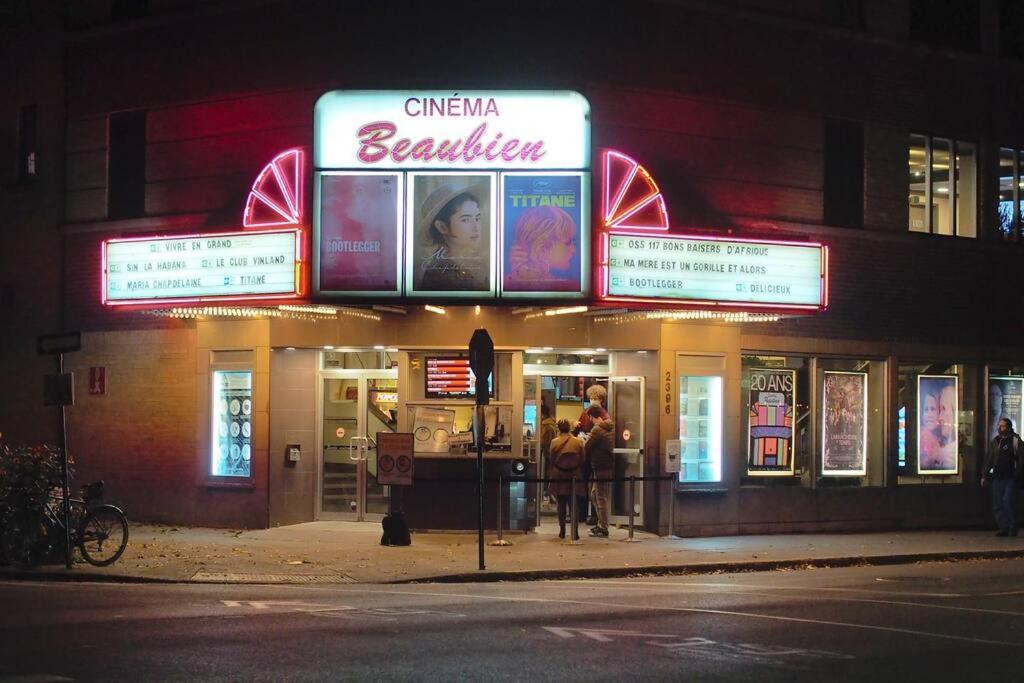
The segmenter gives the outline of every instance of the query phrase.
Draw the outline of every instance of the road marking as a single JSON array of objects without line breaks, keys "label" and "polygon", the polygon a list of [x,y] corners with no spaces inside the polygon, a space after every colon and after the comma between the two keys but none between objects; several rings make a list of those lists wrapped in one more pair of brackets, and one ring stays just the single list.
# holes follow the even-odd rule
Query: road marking
[{"label": "road marking", "polygon": [[[918,607],[951,611],[957,611],[1018,617],[1024,617],[1024,613],[1002,610],[914,602],[865,598],[820,596],[809,593],[805,593],[800,597],[819,601],[848,602]],[[637,582],[628,582],[608,580],[593,580],[590,585],[600,588],[602,584],[606,584],[610,590],[613,586],[617,590],[624,588],[630,590],[650,590],[642,587],[657,587],[661,586],[674,587],[689,587],[689,584],[650,582],[641,581]],[[677,591],[681,593],[686,593],[712,595],[718,594],[739,595],[750,595],[762,597],[769,597],[768,593],[758,593],[752,590],[743,590],[746,586],[731,586],[736,590],[721,590],[713,592],[691,591]],[[817,589],[805,589],[811,591]]]},{"label": "road marking", "polygon": [[[678,636],[674,634],[649,634],[633,631],[627,631],[607,629],[596,629],[553,627],[546,626],[542,628],[562,638],[574,638],[577,634],[600,642],[611,642],[616,639],[630,637],[657,638],[677,638]],[[610,636],[616,636],[616,638],[608,637]]]},{"label": "road marking", "polygon": [[304,601],[250,601],[220,600],[223,605],[230,608],[250,608],[258,610],[269,610],[273,608],[284,608],[287,612],[310,614],[321,616],[342,616],[357,615],[387,617],[409,616],[425,614],[433,614],[463,618],[465,614],[443,611],[413,608],[399,608],[375,607],[365,608],[347,605],[336,605],[328,603],[320,603]]},{"label": "road marking", "polygon": [[369,585],[359,590],[330,587],[323,587],[318,589],[335,592],[368,594],[375,593],[398,595],[426,596],[450,598],[463,598],[481,600],[550,604],[566,604],[593,607],[606,607],[627,610],[639,609],[704,614],[708,614],[827,626],[893,633],[948,640],[1015,647],[1021,647],[1020,643],[929,632],[910,629],[844,622],[772,615],[715,609],[660,606],[642,606],[614,603],[578,600],[493,596],[457,593],[442,593],[384,590],[368,590]]},{"label": "road marking", "polygon": [[[791,586],[775,586],[759,584],[738,584],[719,582],[657,582],[643,581],[625,582],[621,581],[617,583],[630,584],[641,583],[653,585],[708,587],[747,588],[782,591],[818,591],[848,593],[866,593],[882,595],[893,595],[894,591],[852,588]],[[900,591],[898,595],[918,597],[956,598],[975,597],[969,594],[950,593],[914,592]],[[611,579],[607,580],[599,579],[592,580],[572,579],[574,583],[593,582],[613,583]]]},{"label": "road marking", "polygon": [[690,637],[674,643],[651,642],[646,644],[665,649],[673,654],[692,656],[703,659],[747,662],[789,668],[805,669],[808,667],[786,659],[823,660],[853,660],[854,656],[829,651],[775,646],[758,645],[751,643],[731,643],[716,641],[700,637]]}]

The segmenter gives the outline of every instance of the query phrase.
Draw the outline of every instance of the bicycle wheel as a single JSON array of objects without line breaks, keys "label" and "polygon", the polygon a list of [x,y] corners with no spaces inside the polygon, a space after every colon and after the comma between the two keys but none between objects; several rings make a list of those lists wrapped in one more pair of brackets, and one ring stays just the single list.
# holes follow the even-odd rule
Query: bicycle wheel
[{"label": "bicycle wheel", "polygon": [[120,558],[128,543],[128,522],[123,512],[113,505],[102,505],[90,510],[78,530],[78,546],[85,560],[95,566],[108,566]]},{"label": "bicycle wheel", "polygon": [[10,510],[4,519],[3,532],[0,542],[3,547],[3,555],[12,566],[20,568],[33,568],[43,563],[51,555],[52,548],[51,528],[42,512],[34,510]]}]

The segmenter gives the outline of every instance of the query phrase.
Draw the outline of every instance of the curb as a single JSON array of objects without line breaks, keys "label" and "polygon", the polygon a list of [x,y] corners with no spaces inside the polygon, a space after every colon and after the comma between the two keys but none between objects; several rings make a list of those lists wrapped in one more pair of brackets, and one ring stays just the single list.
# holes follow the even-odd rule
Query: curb
[{"label": "curb", "polygon": [[[1024,558],[1024,549],[1007,550],[964,551],[864,556],[843,556],[822,558],[700,563],[627,567],[597,567],[593,568],[468,572],[382,582],[378,585],[399,585],[437,583],[480,583],[651,576],[762,572],[780,570],[911,564],[926,562],[961,561]],[[203,581],[89,572],[75,573],[64,571],[37,571],[0,568],[0,581],[39,581],[43,582],[216,585],[293,585],[288,583],[240,581]],[[353,585],[349,582],[340,582],[335,585]]]},{"label": "curb", "polygon": [[1012,550],[964,551],[867,556],[845,556],[825,558],[706,563],[625,567],[607,567],[572,569],[508,571],[464,573],[391,581],[384,584],[455,583],[477,583],[552,580],[590,578],[617,578],[643,576],[688,575],[759,572],[790,569],[833,568],[843,567],[912,564],[923,562],[963,561],[993,559],[1024,559],[1024,549]]}]

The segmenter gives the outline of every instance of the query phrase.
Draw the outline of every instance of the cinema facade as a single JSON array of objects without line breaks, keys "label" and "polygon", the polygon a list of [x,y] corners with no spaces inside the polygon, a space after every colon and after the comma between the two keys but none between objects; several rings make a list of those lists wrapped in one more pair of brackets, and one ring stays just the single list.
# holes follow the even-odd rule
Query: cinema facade
[{"label": "cinema facade", "polygon": [[[602,109],[576,91],[332,91],[320,92],[302,115],[312,120],[312,142],[288,141],[253,166],[235,223],[191,225],[185,215],[113,235],[96,227],[68,237],[80,256],[69,279],[85,328],[82,351],[67,360],[81,383],[69,426],[80,475],[102,477],[136,519],[219,526],[263,527],[323,519],[379,520],[394,497],[416,529],[467,529],[475,526],[474,454],[468,445],[475,394],[465,352],[473,330],[486,327],[497,347],[484,428],[486,475],[507,478],[500,500],[508,528],[528,530],[552,524],[542,485],[524,479],[543,475],[546,460],[538,439],[542,416],[578,420],[590,385],[606,386],[617,441],[612,523],[629,519],[629,476],[653,478],[632,484],[637,524],[665,534],[672,509],[676,533],[693,535],[976,525],[985,520],[977,482],[992,386],[999,387],[1002,411],[1021,411],[1020,369],[962,345],[925,344],[851,331],[851,321],[870,322],[862,297],[872,289],[852,265],[898,258],[910,247],[895,242],[883,256],[840,231],[789,223],[723,227],[674,224],[671,188],[647,168],[648,141],[592,133]],[[385,433],[412,434],[415,458],[411,485],[396,486],[378,467],[378,444]],[[174,109],[148,113],[151,131],[187,119]],[[493,525],[498,486],[487,494],[485,518]]]}]

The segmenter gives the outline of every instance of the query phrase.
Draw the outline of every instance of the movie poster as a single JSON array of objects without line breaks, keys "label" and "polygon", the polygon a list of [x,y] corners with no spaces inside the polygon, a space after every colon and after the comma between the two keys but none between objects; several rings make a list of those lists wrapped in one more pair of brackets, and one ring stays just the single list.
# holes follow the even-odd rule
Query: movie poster
[{"label": "movie poster", "polygon": [[1000,419],[1009,418],[1012,422],[1014,431],[1019,431],[1024,415],[1022,411],[1022,394],[1024,394],[1024,377],[990,377],[988,387],[988,424],[987,437],[990,441],[998,435],[998,424]]},{"label": "movie poster", "polygon": [[400,210],[402,199],[401,176],[397,174],[322,174],[320,178],[319,271],[319,292],[337,292],[398,294],[399,288],[398,248],[401,233]]},{"label": "movie poster", "polygon": [[494,260],[493,242],[494,228],[494,213],[492,207],[495,190],[495,177],[490,174],[443,174],[409,173],[411,189],[407,227],[410,242],[406,273],[412,284],[412,293],[450,293],[460,296],[471,296],[474,291],[486,296],[494,292],[493,270]]},{"label": "movie poster", "polygon": [[753,476],[792,475],[794,471],[794,452],[795,442],[793,438],[796,370],[760,368],[750,368],[749,373],[750,384],[748,396],[749,417],[747,474]]},{"label": "movie poster", "polygon": [[851,372],[824,371],[822,435],[822,474],[828,476],[862,476],[866,474],[867,443],[867,373]]},{"label": "movie poster", "polygon": [[252,373],[247,371],[215,371],[213,375],[213,399],[215,410],[213,421],[213,455],[211,470],[212,476],[239,477],[249,477],[251,472],[252,400]]},{"label": "movie poster", "polygon": [[918,473],[924,475],[956,474],[958,470],[958,380],[957,376],[935,375],[919,375],[917,412],[918,434]]},{"label": "movie poster", "polygon": [[504,241],[502,290],[506,292],[579,292],[581,288],[581,254],[582,178],[579,174],[565,175],[510,175],[503,177],[503,237]]}]

